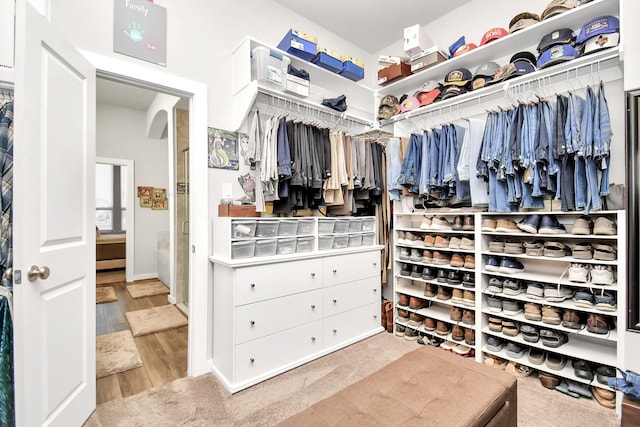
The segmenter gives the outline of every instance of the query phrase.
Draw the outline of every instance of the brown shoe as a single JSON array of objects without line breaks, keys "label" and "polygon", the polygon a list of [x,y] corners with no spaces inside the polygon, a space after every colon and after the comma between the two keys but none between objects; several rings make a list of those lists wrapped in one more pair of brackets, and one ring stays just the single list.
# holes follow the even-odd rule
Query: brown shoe
[{"label": "brown shoe", "polygon": [[465,343],[468,345],[475,345],[475,332],[473,329],[469,328],[465,328],[464,337]]},{"label": "brown shoe", "polygon": [[458,288],[454,288],[452,291],[452,296],[451,298],[452,302],[462,304],[463,300],[463,294],[464,296],[463,290]]},{"label": "brown shoe", "polygon": [[427,283],[425,288],[424,295],[431,298],[436,297],[438,286],[432,283]]},{"label": "brown shoe", "polygon": [[451,255],[447,253],[445,253],[438,251],[434,251],[433,254],[433,264],[438,265],[443,265],[450,264],[451,260]]},{"label": "brown shoe", "polygon": [[451,331],[451,327],[448,323],[441,321],[437,321],[436,332],[437,335],[446,336]]},{"label": "brown shoe", "polygon": [[423,308],[427,306],[427,301],[424,300],[416,297],[410,297],[409,306],[410,309],[417,310]]},{"label": "brown shoe", "polygon": [[465,309],[463,312],[462,319],[462,323],[470,325],[474,325],[475,323],[475,312],[470,310]]},{"label": "brown shoe", "polygon": [[436,328],[436,321],[432,318],[426,317],[423,323],[426,331],[434,331]]},{"label": "brown shoe", "polygon": [[428,264],[432,263],[433,259],[433,254],[431,250],[429,250],[425,249],[424,251],[423,249],[422,262],[422,263],[426,263]]},{"label": "brown shoe", "polygon": [[434,247],[435,243],[436,236],[434,235],[428,235],[430,234],[424,236],[423,243],[425,247]]},{"label": "brown shoe", "polygon": [[560,378],[556,376],[546,372],[540,371],[538,371],[538,376],[543,387],[550,389],[553,389],[560,384]]},{"label": "brown shoe", "polygon": [[589,313],[587,320],[587,330],[592,333],[601,334],[607,334],[611,330],[615,328],[611,321],[609,317],[599,314]]},{"label": "brown shoe", "polygon": [[451,256],[450,265],[453,267],[463,267],[465,261],[463,255],[459,254],[456,253]]},{"label": "brown shoe", "polygon": [[[385,320],[386,318],[386,328],[387,332],[392,333],[393,331],[393,317],[394,305],[392,301],[386,301],[385,307],[386,315]],[[406,310],[402,310],[405,311],[406,314]],[[400,311],[399,309],[398,312]]]},{"label": "brown shoe", "polygon": [[489,316],[488,320],[489,324],[489,328],[491,331],[498,332],[502,332],[502,319],[498,317],[490,316]]},{"label": "brown shoe", "polygon": [[463,229],[464,219],[462,215],[459,215],[454,218],[452,226],[452,230],[461,230]]},{"label": "brown shoe", "polygon": [[487,218],[485,218],[482,222],[482,226],[481,231],[486,232],[495,232],[497,223],[495,219]]},{"label": "brown shoe", "polygon": [[464,218],[463,223],[462,230],[467,231],[471,231],[475,230],[474,220],[474,216],[472,215],[466,215]]},{"label": "brown shoe", "polygon": [[436,298],[442,300],[447,300],[451,299],[451,291],[452,290],[447,287],[439,286]]},{"label": "brown shoe", "polygon": [[426,317],[420,314],[413,312],[411,314],[410,312],[409,320],[408,324],[411,326],[417,327],[421,325],[424,321]]},{"label": "brown shoe", "polygon": [[453,322],[458,322],[462,320],[463,310],[460,308],[456,307],[452,307],[450,313],[450,320],[455,321]]},{"label": "brown shoe", "polygon": [[[572,309],[565,309],[563,313],[562,320],[562,326],[569,328],[578,330],[582,328],[582,323],[579,315],[577,311]],[[609,332],[607,330],[605,333]]]},{"label": "brown shoe", "polygon": [[519,232],[520,230],[512,219],[505,218],[497,219],[495,231],[498,232],[504,232],[508,233]]},{"label": "brown shoe", "polygon": [[458,325],[453,325],[452,332],[452,339],[455,341],[462,341],[464,338],[464,328]]},{"label": "brown shoe", "polygon": [[615,392],[598,387],[592,386],[591,390],[594,397],[599,404],[603,406],[611,409],[615,408],[616,404],[616,399]]},{"label": "brown shoe", "polygon": [[561,321],[560,308],[546,305],[542,307],[542,322],[545,323],[555,325],[560,325]]},{"label": "brown shoe", "polygon": [[542,321],[541,306],[535,303],[527,302],[524,306],[524,313],[525,319],[535,321]]},{"label": "brown shoe", "polygon": [[398,298],[398,306],[403,307],[407,307],[409,304],[409,296],[404,294],[400,294]]},{"label": "brown shoe", "polygon": [[397,320],[401,322],[405,323],[409,321],[409,313],[407,310],[398,308],[397,313]]},{"label": "brown shoe", "polygon": [[467,254],[464,259],[464,263],[463,267],[469,269],[475,269],[475,259],[474,255]]},{"label": "brown shoe", "polygon": [[463,304],[466,306],[475,306],[475,292],[465,289],[463,295]]},{"label": "brown shoe", "polygon": [[450,239],[447,237],[438,235],[435,239],[434,246],[437,248],[447,248],[449,247]]}]

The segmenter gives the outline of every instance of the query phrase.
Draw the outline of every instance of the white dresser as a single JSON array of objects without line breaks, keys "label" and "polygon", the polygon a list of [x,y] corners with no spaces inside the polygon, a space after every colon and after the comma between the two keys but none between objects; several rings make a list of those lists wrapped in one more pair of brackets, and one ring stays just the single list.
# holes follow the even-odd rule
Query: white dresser
[{"label": "white dresser", "polygon": [[[340,249],[319,250],[283,255],[234,259],[227,256],[212,256],[213,276],[213,311],[212,370],[230,392],[236,392],[302,364],[382,331],[380,319],[380,273],[380,245],[370,245]],[[223,218],[218,226],[229,231],[233,226],[233,219]]]}]

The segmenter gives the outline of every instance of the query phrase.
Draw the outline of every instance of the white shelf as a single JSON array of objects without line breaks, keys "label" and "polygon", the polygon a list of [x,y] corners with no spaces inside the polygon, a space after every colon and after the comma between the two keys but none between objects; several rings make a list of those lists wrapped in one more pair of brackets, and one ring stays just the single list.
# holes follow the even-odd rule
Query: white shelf
[{"label": "white shelf", "polygon": [[484,232],[483,230],[482,235],[490,236],[513,237],[526,237],[535,239],[535,238],[543,240],[568,239],[576,240],[576,239],[584,241],[587,240],[596,240],[600,239],[605,240],[616,240],[618,236],[612,235],[579,235],[564,233],[566,234],[550,234],[528,233],[519,231],[511,233],[499,232]]},{"label": "white shelf", "polygon": [[396,226],[395,231],[409,231],[414,233],[435,234],[447,235],[449,234],[456,235],[454,234],[470,235],[474,234],[474,230],[469,231],[459,230],[447,230],[425,229],[408,227],[400,226]]},{"label": "white shelf", "polygon": [[618,291],[617,281],[610,285],[599,285],[588,283],[570,282],[566,277],[559,281],[561,274],[556,274],[544,272],[531,272],[526,270],[522,272],[512,274],[508,274],[497,272],[488,271],[483,269],[482,274],[484,275],[501,277],[515,279],[522,281],[537,282],[547,283],[548,284],[566,286],[574,288],[584,288],[601,289],[614,291]]},{"label": "white shelf", "polygon": [[615,343],[604,343],[600,341],[593,340],[576,335],[571,335],[566,343],[558,347],[554,348],[543,345],[541,339],[536,343],[527,342],[523,338],[521,333],[514,337],[507,336],[499,332],[492,331],[487,327],[483,327],[482,332],[486,334],[495,336],[507,341],[511,341],[525,346],[538,348],[549,352],[561,354],[576,359],[583,359],[597,364],[601,364],[609,366],[616,366],[617,362]]},{"label": "white shelf", "polygon": [[464,287],[462,284],[458,285],[445,282],[439,282],[435,279],[427,280],[421,278],[417,278],[409,276],[405,276],[398,273],[395,277],[399,279],[402,279],[414,281],[418,281],[421,283],[428,283],[440,286],[444,286],[450,288],[455,288],[465,290],[475,291],[475,288]]},{"label": "white shelf", "polygon": [[[396,289],[396,292],[419,298],[423,300],[429,301],[434,303],[439,304],[445,305],[451,307],[456,307],[473,311],[475,311],[475,304],[472,306],[465,305],[462,303],[458,303],[454,302],[450,299],[446,300],[439,299],[436,297],[429,297],[424,295],[424,288],[422,285],[420,290],[412,289],[416,286],[398,285]],[[454,322],[453,320],[449,320],[450,323],[459,323],[464,326],[464,323],[458,322]],[[440,285],[446,286],[446,284],[442,284]],[[419,280],[417,279],[411,279],[414,280]]]},{"label": "white shelf", "polygon": [[[400,95],[405,93],[412,94],[421,86],[424,81],[431,80],[441,81],[450,70],[463,67],[472,71],[481,64],[506,58],[507,62],[514,53],[522,51],[530,51],[534,52],[538,42],[547,34],[559,28],[567,27],[579,31],[583,24],[590,20],[603,15],[619,16],[619,0],[595,0],[585,5],[568,11],[511,34],[457,57],[450,59],[412,75],[379,88],[376,94],[380,97],[390,94]],[[541,77],[547,70],[552,71],[563,65],[570,68],[576,65],[572,62],[583,59],[590,62],[596,60],[597,56],[590,55],[587,57],[581,58],[524,76],[530,78]],[[502,85],[495,85],[484,89],[502,90]],[[436,108],[442,102],[431,104]],[[454,98],[465,98],[466,94]],[[473,91],[470,95],[481,91]]]},{"label": "white shelf", "polygon": [[571,256],[557,257],[536,256],[532,256],[525,254],[510,254],[486,251],[483,251],[482,254],[489,256],[505,257],[522,259],[529,260],[540,260],[556,262],[573,263],[591,264],[604,265],[610,265],[614,266],[618,265],[618,260],[608,261],[604,260],[588,259],[581,259],[575,258]]},{"label": "white shelf", "polygon": [[[472,349],[475,349],[475,345],[470,345],[465,343],[464,339],[459,341],[454,340],[451,332],[446,335],[440,335],[433,331],[427,331],[422,324],[418,327],[410,325],[406,322],[401,322],[396,319],[395,322],[396,324],[400,325],[416,330],[420,333],[442,339],[446,341],[450,341],[455,343],[464,345]],[[463,323],[461,326],[466,327]]]},{"label": "white shelf", "polygon": [[580,312],[601,314],[613,317],[617,317],[617,311],[607,311],[591,308],[582,307],[575,305],[571,299],[569,299],[559,302],[552,302],[541,299],[537,300],[528,298],[525,293],[513,296],[514,295],[506,295],[502,293],[491,293],[486,290],[482,292],[486,295],[488,295],[525,302],[531,302],[561,308],[572,309]]},{"label": "white shelf", "polygon": [[399,242],[395,242],[395,246],[411,248],[424,249],[435,251],[457,253],[474,254],[475,250],[460,249],[440,248],[431,246],[431,247],[424,246],[423,240],[417,240],[418,243],[414,244],[410,244]]},{"label": "white shelf", "polygon": [[460,267],[453,267],[449,264],[442,265],[438,265],[429,263],[425,263],[418,261],[404,260],[397,257],[396,260],[398,262],[417,265],[426,266],[438,269],[454,270],[462,272],[466,272],[475,273],[475,269],[471,269]]}]

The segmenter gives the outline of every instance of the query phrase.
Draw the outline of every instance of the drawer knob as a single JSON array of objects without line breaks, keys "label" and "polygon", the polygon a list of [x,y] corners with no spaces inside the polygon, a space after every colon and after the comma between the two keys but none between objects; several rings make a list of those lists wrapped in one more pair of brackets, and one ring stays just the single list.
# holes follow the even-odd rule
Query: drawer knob
[{"label": "drawer knob", "polygon": [[254,358],[250,358],[250,362],[252,365],[255,361],[255,359]]},{"label": "drawer knob", "polygon": [[251,326],[254,326],[255,325],[255,321],[251,320],[250,323]]},{"label": "drawer knob", "polygon": [[337,303],[337,299],[333,299],[333,302],[334,304]]},{"label": "drawer knob", "polygon": [[333,332],[334,334],[337,333],[337,329],[333,329]]},{"label": "drawer knob", "polygon": [[256,284],[255,286],[255,283],[251,283],[250,286],[252,289],[255,288]]},{"label": "drawer knob", "polygon": [[311,339],[314,343],[316,339],[315,337],[311,337]]},{"label": "drawer knob", "polygon": [[373,291],[374,293],[377,292],[377,288],[373,288]]},{"label": "drawer knob", "polygon": [[315,273],[311,273],[311,277],[313,278],[317,275]]},{"label": "drawer knob", "polygon": [[311,309],[314,310],[315,310],[316,306],[317,305],[311,305]]},{"label": "drawer knob", "polygon": [[376,319],[377,319],[377,315],[373,315],[373,318]]},{"label": "drawer knob", "polygon": [[375,268],[377,266],[377,262],[374,262],[373,265]]},{"label": "drawer knob", "polygon": [[335,275],[337,272],[337,271],[338,270],[334,269],[332,270]]}]

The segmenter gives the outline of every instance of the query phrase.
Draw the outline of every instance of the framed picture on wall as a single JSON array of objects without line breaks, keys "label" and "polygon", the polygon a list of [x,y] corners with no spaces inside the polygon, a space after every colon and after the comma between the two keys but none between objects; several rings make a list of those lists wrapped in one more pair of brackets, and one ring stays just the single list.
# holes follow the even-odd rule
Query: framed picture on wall
[{"label": "framed picture on wall", "polygon": [[214,128],[208,128],[208,166],[212,168],[239,170],[238,140],[238,133]]},{"label": "framed picture on wall", "polygon": [[138,186],[137,189],[138,197],[147,197],[151,196],[151,195],[153,188],[154,187],[142,186]]},{"label": "framed picture on wall", "polygon": [[152,206],[151,206],[153,210],[164,210],[168,209],[168,201],[165,197],[165,199],[152,199]]},{"label": "framed picture on wall", "polygon": [[155,199],[166,199],[166,189],[162,188],[153,188],[153,189],[152,197]]},{"label": "framed picture on wall", "polygon": [[151,196],[144,196],[140,197],[140,207],[151,207],[152,205],[152,200],[153,200]]}]

